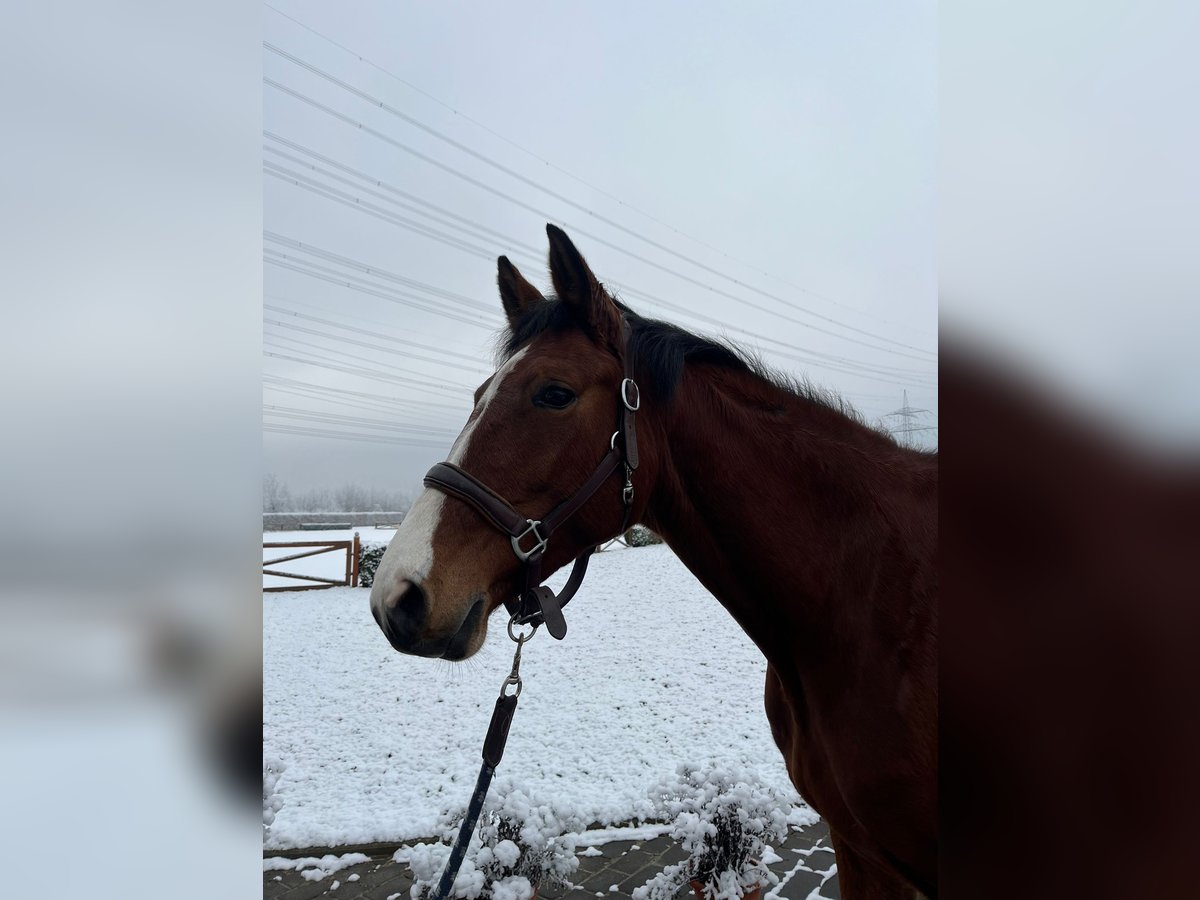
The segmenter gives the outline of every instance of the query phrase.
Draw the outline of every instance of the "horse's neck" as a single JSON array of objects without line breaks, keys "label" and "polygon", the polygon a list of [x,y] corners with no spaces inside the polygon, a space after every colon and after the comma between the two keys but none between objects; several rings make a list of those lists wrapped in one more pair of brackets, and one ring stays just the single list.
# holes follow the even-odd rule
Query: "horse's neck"
[{"label": "horse's neck", "polygon": [[896,535],[896,522],[911,494],[912,472],[919,462],[885,438],[827,406],[794,395],[746,373],[686,368],[670,410],[658,426],[658,471],[646,519],[778,667],[798,658],[819,662],[821,656],[851,650],[836,643],[854,640],[855,628],[844,620],[862,612],[862,601],[872,593],[883,545]]}]

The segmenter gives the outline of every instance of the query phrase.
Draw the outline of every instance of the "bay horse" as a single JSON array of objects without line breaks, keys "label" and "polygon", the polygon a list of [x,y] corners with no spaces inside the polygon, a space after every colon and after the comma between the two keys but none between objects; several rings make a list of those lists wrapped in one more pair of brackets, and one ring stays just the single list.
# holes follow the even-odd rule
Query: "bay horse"
[{"label": "bay horse", "polygon": [[[542,515],[585,482],[609,447],[628,365],[638,385],[637,464],[628,516],[622,502],[623,480],[614,473],[546,543],[543,570],[552,573],[638,521],[656,531],[753,640],[768,660],[764,700],[771,729],[796,789],[828,822],[844,898],[936,897],[938,860],[937,801],[937,455],[905,448],[866,425],[834,397],[769,372],[751,356],[666,323],[641,318],[609,294],[565,233],[548,225],[553,296],[546,298],[503,256],[498,261],[499,292],[508,323],[499,369],[475,391],[475,406],[448,459],[525,515]],[[459,661],[473,655],[484,643],[490,613],[521,592],[519,560],[475,508],[439,490],[427,489],[416,499],[380,563],[371,595],[372,613],[398,651]]]}]

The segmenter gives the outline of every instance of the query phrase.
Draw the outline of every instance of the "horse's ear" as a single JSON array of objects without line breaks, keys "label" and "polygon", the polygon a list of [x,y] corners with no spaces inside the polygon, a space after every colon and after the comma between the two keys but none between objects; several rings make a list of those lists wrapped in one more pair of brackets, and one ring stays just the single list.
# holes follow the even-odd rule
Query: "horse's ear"
[{"label": "horse's ear", "polygon": [[533,285],[529,283],[505,256],[499,256],[498,261],[498,284],[503,307],[510,325],[515,326],[523,313],[536,304],[545,302],[545,298]]},{"label": "horse's ear", "polygon": [[620,331],[620,313],[612,299],[592,272],[584,259],[564,232],[553,224],[548,224],[547,229],[550,245],[549,263],[553,285],[559,299],[574,307],[598,336],[616,344]]}]

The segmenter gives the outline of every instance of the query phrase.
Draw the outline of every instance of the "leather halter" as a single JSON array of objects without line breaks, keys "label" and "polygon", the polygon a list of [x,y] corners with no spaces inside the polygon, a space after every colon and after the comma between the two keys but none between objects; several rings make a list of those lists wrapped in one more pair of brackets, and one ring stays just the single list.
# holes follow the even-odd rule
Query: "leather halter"
[{"label": "leather halter", "polygon": [[624,358],[624,375],[620,389],[617,428],[610,441],[610,448],[591,475],[576,492],[540,519],[529,519],[483,483],[456,465],[446,462],[435,464],[424,477],[424,484],[468,503],[492,526],[509,537],[513,552],[524,567],[524,584],[519,597],[506,600],[505,604],[517,624],[544,624],[554,638],[561,640],[566,635],[566,623],[561,610],[577,592],[585,575],[589,559],[597,546],[589,547],[575,559],[570,577],[559,596],[541,582],[541,564],[548,542],[555,531],[587,502],[608,478],[623,465],[625,478],[622,494],[624,514],[620,535],[628,528],[632,510],[633,493],[632,474],[639,464],[634,415],[640,407],[640,391],[633,377],[633,364],[629,350],[631,330],[628,320],[622,317],[622,354]]}]

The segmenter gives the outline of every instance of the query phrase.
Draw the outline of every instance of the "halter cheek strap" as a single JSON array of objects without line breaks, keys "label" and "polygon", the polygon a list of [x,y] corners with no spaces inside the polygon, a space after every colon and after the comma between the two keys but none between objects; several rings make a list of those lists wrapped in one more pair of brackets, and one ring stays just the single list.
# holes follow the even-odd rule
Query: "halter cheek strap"
[{"label": "halter cheek strap", "polygon": [[621,383],[617,429],[610,440],[610,448],[591,475],[577,491],[539,520],[525,517],[497,493],[453,463],[443,462],[434,465],[425,476],[424,484],[468,503],[492,526],[509,537],[512,550],[524,568],[524,583],[519,597],[506,600],[505,604],[517,624],[544,624],[551,635],[560,640],[565,636],[567,626],[561,610],[573,597],[582,583],[594,545],[577,557],[566,585],[558,596],[541,582],[541,563],[550,538],[557,529],[586,503],[614,472],[623,467],[625,478],[622,494],[624,513],[620,534],[627,530],[632,512],[633,491],[632,476],[638,465],[635,415],[640,406],[640,392],[633,376],[629,349],[631,329],[627,320],[622,318],[624,377]]}]

